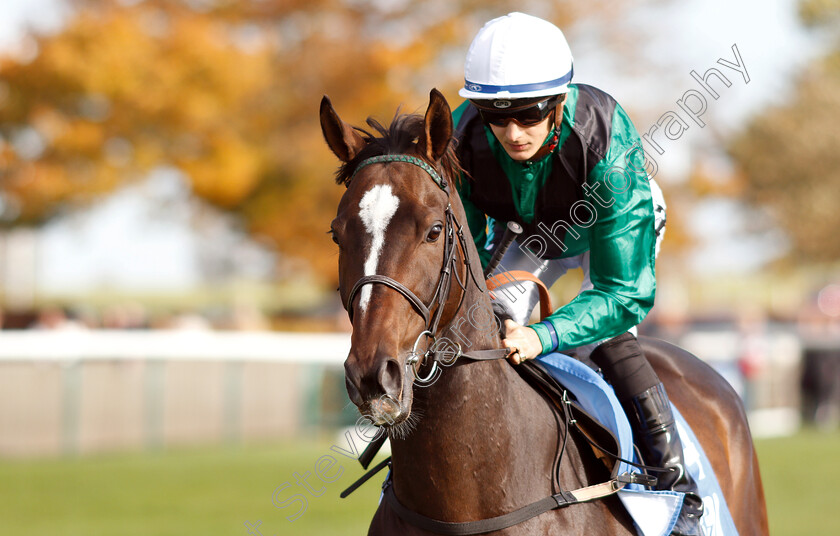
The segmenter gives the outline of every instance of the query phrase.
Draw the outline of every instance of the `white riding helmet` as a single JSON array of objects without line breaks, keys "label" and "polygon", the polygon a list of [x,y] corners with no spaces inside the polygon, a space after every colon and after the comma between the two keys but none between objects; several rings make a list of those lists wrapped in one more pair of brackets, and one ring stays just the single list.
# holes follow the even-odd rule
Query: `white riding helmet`
[{"label": "white riding helmet", "polygon": [[478,32],[469,49],[465,63],[465,85],[459,92],[460,96],[469,99],[492,99],[499,98],[516,99],[554,95],[567,92],[573,73],[573,58],[567,42],[561,30],[551,23],[533,16],[515,12],[490,21]]}]

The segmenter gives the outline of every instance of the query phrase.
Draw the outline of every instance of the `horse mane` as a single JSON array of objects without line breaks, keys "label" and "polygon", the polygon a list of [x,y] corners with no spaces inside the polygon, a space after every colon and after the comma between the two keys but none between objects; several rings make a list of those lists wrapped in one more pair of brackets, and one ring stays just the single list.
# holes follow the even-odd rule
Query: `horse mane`
[{"label": "horse mane", "polygon": [[[421,136],[425,136],[424,125],[424,117],[417,114],[400,114],[398,109],[392,121],[388,127],[383,126],[379,121],[371,117],[367,117],[366,124],[376,132],[374,134],[359,127],[352,127],[361,134],[366,143],[362,150],[351,160],[342,164],[335,174],[336,183],[348,186],[359,164],[369,158],[382,155],[401,154],[414,154],[427,161],[424,155],[420,155],[417,149],[417,143]],[[456,142],[453,136],[441,160],[441,175],[452,181],[458,181],[463,170],[459,163],[455,149]],[[429,162],[433,167],[435,162]]]}]

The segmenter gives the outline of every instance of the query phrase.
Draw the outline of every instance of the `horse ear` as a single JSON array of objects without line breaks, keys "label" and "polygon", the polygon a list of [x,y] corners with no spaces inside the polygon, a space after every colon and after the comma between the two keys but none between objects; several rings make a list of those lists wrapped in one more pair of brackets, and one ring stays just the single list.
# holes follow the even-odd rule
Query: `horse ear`
[{"label": "horse ear", "polygon": [[453,126],[451,110],[444,96],[436,89],[432,89],[430,93],[430,103],[425,115],[425,137],[419,141],[420,149],[430,161],[437,162],[443,157],[449,145],[453,131]]},{"label": "horse ear", "polygon": [[323,134],[327,144],[339,159],[344,162],[348,162],[354,158],[361,150],[365,144],[363,139],[356,130],[346,123],[341,120],[335,110],[329,98],[325,95],[322,99],[320,106],[320,122]]}]

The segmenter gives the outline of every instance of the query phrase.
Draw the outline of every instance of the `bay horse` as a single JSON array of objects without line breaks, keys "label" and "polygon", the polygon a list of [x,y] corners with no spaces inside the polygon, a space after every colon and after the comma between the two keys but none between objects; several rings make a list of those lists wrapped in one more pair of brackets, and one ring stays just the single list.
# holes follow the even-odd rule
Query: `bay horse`
[{"label": "bay horse", "polygon": [[[347,186],[329,230],[338,246],[339,294],[352,322],[351,348],[345,363],[347,393],[362,415],[388,430],[392,453],[391,491],[406,511],[444,522],[461,523],[503,516],[556,493],[556,486],[569,491],[606,481],[609,473],[578,434],[565,434],[568,423],[556,417],[550,403],[503,359],[468,361],[455,355],[443,368],[428,351],[418,363],[418,347],[440,340],[459,341],[458,354],[502,349],[500,335],[480,312],[492,311],[479,260],[454,183],[459,171],[454,149],[451,107],[440,92],[432,89],[426,115],[397,114],[388,128],[369,118],[374,134],[343,122],[326,96],[321,101],[320,122],[327,144],[341,162],[336,181]],[[740,535],[767,534],[767,517],[757,460],[741,401],[726,381],[698,358],[666,342],[642,339],[645,352],[676,405],[699,439],[714,469]],[[602,499],[547,511],[507,528],[491,531],[501,535],[636,534],[632,521],[615,494]],[[404,519],[388,501],[381,501],[370,526],[369,535],[417,535],[434,533]],[[554,470],[561,441],[564,454]]]}]

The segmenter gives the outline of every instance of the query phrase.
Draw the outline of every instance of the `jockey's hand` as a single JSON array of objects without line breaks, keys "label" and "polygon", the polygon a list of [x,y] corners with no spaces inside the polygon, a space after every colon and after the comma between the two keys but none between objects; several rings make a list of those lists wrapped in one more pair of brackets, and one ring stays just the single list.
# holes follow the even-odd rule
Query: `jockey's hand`
[{"label": "jockey's hand", "polygon": [[504,347],[513,349],[512,353],[508,356],[508,360],[514,365],[519,364],[528,359],[533,359],[539,355],[542,351],[542,345],[538,336],[535,330],[529,327],[521,325],[509,319],[505,321],[506,338],[502,340]]}]

